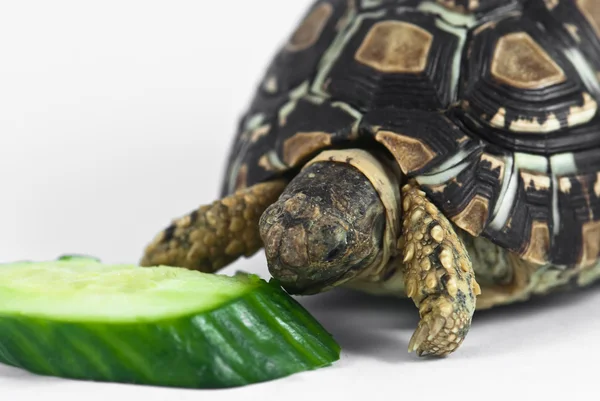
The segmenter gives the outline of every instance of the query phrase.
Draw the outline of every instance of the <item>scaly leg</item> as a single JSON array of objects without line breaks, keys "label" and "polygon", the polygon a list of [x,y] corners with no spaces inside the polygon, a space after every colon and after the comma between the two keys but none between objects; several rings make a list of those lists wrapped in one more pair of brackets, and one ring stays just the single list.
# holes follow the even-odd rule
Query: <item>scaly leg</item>
[{"label": "scaly leg", "polygon": [[242,256],[250,257],[263,246],[259,233],[259,219],[266,208],[278,199],[286,184],[284,181],[274,181],[256,185],[237,192],[230,196],[201,207],[191,213],[173,221],[171,225],[156,236],[151,244],[149,244],[141,261],[142,266],[168,265],[211,273],[231,263]]},{"label": "scaly leg", "polygon": [[476,281],[469,256],[463,244],[450,223],[417,187],[415,183],[411,182],[403,188],[403,232],[399,244],[403,252],[405,282],[407,294],[419,308],[421,320],[409,344],[409,352],[416,351],[419,356],[433,355],[438,356],[445,356],[456,350],[464,339],[469,329],[476,304],[476,296],[480,294],[480,288]]}]

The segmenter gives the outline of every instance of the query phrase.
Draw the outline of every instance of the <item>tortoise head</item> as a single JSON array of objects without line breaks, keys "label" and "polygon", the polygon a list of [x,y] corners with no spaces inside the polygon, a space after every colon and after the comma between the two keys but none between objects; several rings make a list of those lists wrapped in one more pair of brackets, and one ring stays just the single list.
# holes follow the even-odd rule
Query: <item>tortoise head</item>
[{"label": "tortoise head", "polygon": [[[312,294],[324,291],[350,280],[368,269],[381,258],[386,224],[386,211],[378,193],[371,182],[360,170],[348,163],[320,159],[306,166],[290,183],[279,199],[266,210],[260,220],[260,234],[264,244],[270,272],[288,292],[295,294]],[[340,151],[341,156],[347,152]],[[346,156],[340,160],[347,160]]]}]

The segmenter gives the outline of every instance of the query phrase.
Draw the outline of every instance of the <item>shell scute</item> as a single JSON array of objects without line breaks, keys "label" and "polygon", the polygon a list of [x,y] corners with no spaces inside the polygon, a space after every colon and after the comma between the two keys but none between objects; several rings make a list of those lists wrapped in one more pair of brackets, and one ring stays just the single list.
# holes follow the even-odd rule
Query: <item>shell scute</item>
[{"label": "shell scute", "polygon": [[458,227],[470,235],[485,237],[528,263],[573,266],[588,265],[600,257],[600,121],[597,104],[600,99],[600,3],[594,1],[502,0],[321,0],[314,3],[276,55],[240,125],[231,153],[223,194],[296,170],[323,149],[352,146],[383,150],[405,175],[415,179],[434,204]]}]

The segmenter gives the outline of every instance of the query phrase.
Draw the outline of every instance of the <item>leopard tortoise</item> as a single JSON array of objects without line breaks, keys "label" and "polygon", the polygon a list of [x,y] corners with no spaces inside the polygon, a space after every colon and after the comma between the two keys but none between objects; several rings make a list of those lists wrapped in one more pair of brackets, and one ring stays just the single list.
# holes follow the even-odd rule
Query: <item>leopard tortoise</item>
[{"label": "leopard tortoise", "polygon": [[600,278],[600,119],[597,102],[600,96],[600,2],[594,0],[322,0],[315,2],[273,60],[242,120],[228,162],[221,199],[175,220],[147,246],[141,265],[168,264],[211,273],[264,247],[271,275],[291,294],[316,294],[340,285],[377,293],[411,297],[422,317],[408,347],[419,355],[445,356],[459,348],[469,330],[474,310],[525,300],[554,290],[584,286]]}]

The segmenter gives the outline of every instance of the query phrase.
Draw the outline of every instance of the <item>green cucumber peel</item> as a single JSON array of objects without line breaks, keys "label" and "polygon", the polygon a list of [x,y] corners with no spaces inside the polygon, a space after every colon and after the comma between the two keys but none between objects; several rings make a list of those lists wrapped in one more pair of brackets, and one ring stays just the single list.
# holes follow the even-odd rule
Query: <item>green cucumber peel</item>
[{"label": "green cucumber peel", "polygon": [[268,282],[255,275],[241,272],[232,277],[195,272],[179,268],[162,266],[147,268],[129,265],[105,265],[95,258],[70,255],[51,262],[22,262],[0,265],[0,362],[40,374],[76,379],[193,388],[218,388],[238,386],[267,381],[331,365],[340,358],[340,347],[329,333],[295,300],[284,291],[274,279]]}]

